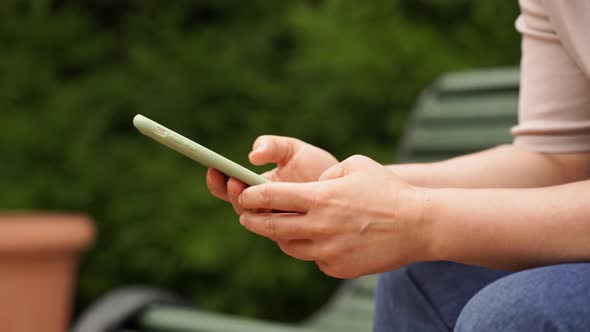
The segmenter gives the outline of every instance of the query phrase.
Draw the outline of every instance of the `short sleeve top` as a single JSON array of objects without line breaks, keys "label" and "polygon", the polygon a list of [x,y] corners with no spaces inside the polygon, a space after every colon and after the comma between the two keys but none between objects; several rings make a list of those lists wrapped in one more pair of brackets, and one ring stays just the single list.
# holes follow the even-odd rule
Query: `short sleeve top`
[{"label": "short sleeve top", "polygon": [[590,0],[520,0],[521,13],[516,22],[516,29],[522,33],[522,51],[518,125],[512,128],[515,146],[535,151],[560,153],[590,151]]}]

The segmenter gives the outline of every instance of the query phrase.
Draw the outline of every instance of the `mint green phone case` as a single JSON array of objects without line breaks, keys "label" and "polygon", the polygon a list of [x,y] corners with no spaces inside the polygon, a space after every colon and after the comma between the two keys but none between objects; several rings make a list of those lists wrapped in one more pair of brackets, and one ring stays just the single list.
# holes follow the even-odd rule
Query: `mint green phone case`
[{"label": "mint green phone case", "polygon": [[133,122],[134,126],[143,134],[172,149],[208,167],[214,168],[228,176],[236,178],[249,185],[257,185],[269,182],[267,179],[248,169],[181,135],[139,114],[134,117]]}]

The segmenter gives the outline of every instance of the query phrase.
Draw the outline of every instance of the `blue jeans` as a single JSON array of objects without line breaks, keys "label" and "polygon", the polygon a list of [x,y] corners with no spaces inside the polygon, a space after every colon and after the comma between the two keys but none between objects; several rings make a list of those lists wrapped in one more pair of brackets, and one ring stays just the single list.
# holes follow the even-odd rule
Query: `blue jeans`
[{"label": "blue jeans", "polygon": [[511,273],[448,262],[427,262],[413,264],[397,270],[381,274],[377,282],[374,331],[379,332],[389,331],[402,332],[469,332],[473,331],[482,332],[501,331],[505,332],[528,331],[590,331],[590,263],[576,263],[546,266],[515,273]]}]

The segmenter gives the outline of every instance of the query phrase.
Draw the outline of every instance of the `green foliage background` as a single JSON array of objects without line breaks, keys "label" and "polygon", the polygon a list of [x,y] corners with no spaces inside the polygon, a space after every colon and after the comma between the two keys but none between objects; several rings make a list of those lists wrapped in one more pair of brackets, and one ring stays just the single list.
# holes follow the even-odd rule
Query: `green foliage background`
[{"label": "green foliage background", "polygon": [[204,169],[143,137],[132,128],[131,119],[137,113],[144,114],[244,164],[253,140],[262,133],[295,136],[332,151],[340,159],[355,153],[366,154],[383,163],[390,162],[408,110],[422,88],[442,72],[475,67],[517,64],[519,56],[519,38],[512,25],[518,11],[516,1],[355,0],[246,1],[213,0],[143,1],[4,0],[0,4],[0,209],[78,210],[92,215],[100,232],[95,246],[84,258],[78,288],[78,305],[81,309],[98,296],[115,287],[128,284],[149,284],[170,288],[208,309],[282,320],[299,320],[324,302],[338,282],[322,275],[313,264],[287,258],[269,241],[245,232],[228,206],[210,197],[204,184]]}]

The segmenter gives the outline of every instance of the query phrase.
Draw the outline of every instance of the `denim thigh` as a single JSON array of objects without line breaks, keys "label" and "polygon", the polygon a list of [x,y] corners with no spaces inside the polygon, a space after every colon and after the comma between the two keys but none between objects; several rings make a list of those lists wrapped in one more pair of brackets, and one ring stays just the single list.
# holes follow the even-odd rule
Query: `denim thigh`
[{"label": "denim thigh", "polygon": [[482,332],[501,331],[507,332],[526,331],[552,331],[559,332],[590,331],[590,263],[570,263],[540,267],[515,273],[491,283],[479,292],[466,304],[459,317],[455,328],[456,332],[478,331]]},{"label": "denim thigh", "polygon": [[387,331],[404,332],[425,332],[452,331],[458,316],[465,305],[477,292],[492,282],[509,274],[508,272],[501,271],[449,262],[423,262],[409,265],[405,267],[379,275],[376,290],[376,302],[374,322],[374,331],[379,332]]}]

